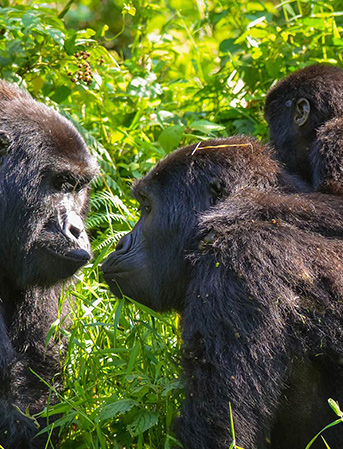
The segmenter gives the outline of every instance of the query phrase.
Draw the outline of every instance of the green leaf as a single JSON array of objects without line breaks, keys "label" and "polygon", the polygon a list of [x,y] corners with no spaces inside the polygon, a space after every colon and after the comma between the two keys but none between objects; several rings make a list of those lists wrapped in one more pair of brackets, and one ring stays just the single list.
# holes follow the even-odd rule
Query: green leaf
[{"label": "green leaf", "polygon": [[218,124],[205,120],[198,120],[190,124],[190,128],[193,130],[199,131],[206,134],[207,133],[211,133],[215,131],[218,131],[225,130],[225,126]]},{"label": "green leaf", "polygon": [[159,414],[156,412],[154,412],[143,410],[137,413],[135,418],[130,425],[126,426],[128,430],[133,437],[143,433],[144,432],[158,423]]},{"label": "green leaf", "polygon": [[167,153],[177,148],[179,145],[183,136],[185,127],[180,125],[176,125],[170,127],[163,130],[159,136],[158,140],[161,144],[164,149]]},{"label": "green leaf", "polygon": [[94,39],[97,39],[101,37],[104,37],[106,32],[109,28],[109,26],[105,24],[106,25],[104,25],[98,29],[98,30],[94,36]]},{"label": "green leaf", "polygon": [[68,87],[64,86],[60,86],[56,88],[54,93],[53,94],[50,98],[57,103],[61,103],[66,99],[67,99],[70,94],[71,94],[71,89]]},{"label": "green leaf", "polygon": [[113,418],[118,415],[121,415],[131,410],[134,406],[138,405],[138,404],[135,400],[129,399],[124,399],[116,402],[110,403],[105,405],[101,410],[99,414],[95,419],[96,422],[107,420]]},{"label": "green leaf", "polygon": [[341,417],[341,418],[343,417],[343,413],[340,408],[338,402],[337,402],[331,398],[330,399],[329,397],[328,402],[330,406],[337,416]]},{"label": "green leaf", "polygon": [[226,39],[221,42],[219,46],[219,50],[224,53],[230,53],[234,55],[236,53],[240,50],[241,50],[241,46],[235,43],[236,39],[230,38],[231,39]]},{"label": "green leaf", "polygon": [[36,15],[31,13],[25,13],[22,17],[22,22],[25,28],[32,28],[36,26],[37,24],[41,22],[40,18]]},{"label": "green leaf", "polygon": [[46,34],[47,34],[62,48],[64,44],[65,36],[63,32],[57,29],[49,27],[46,27],[45,30]]},{"label": "green leaf", "polygon": [[132,349],[128,363],[127,367],[126,374],[127,375],[131,374],[132,371],[137,357],[139,352],[140,347],[140,343],[138,340],[135,345]]},{"label": "green leaf", "polygon": [[77,34],[75,33],[69,38],[65,40],[64,44],[64,48],[68,55],[71,55],[75,53],[76,52],[76,48],[75,41],[76,43]]}]

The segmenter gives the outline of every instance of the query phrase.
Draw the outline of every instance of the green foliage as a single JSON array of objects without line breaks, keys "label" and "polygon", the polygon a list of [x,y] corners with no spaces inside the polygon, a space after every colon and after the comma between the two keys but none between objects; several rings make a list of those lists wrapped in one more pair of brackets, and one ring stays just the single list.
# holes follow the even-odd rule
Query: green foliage
[{"label": "green foliage", "polygon": [[330,449],[330,448],[326,442],[325,439],[322,434],[328,429],[339,424],[343,424],[343,413],[340,409],[338,402],[337,402],[330,398],[328,402],[330,406],[334,412],[339,418],[326,426],[312,439],[306,447],[305,449],[310,449],[310,448],[315,441],[321,436],[322,440],[325,445],[326,449]]},{"label": "green foliage", "polygon": [[65,370],[65,392],[57,406],[51,406],[46,413],[50,416],[59,413],[64,413],[53,425],[64,428],[65,448],[77,448],[136,447],[143,447],[144,435],[150,440],[160,443],[169,439],[170,429],[179,402],[180,386],[177,379],[178,365],[177,347],[178,337],[175,319],[158,316],[144,306],[130,305],[128,300],[117,301],[109,297],[105,285],[88,281],[95,276],[93,265],[82,275],[73,293],[72,312],[73,327],[68,331],[64,331],[70,343]]},{"label": "green foliage", "polygon": [[170,429],[182,395],[179,380],[179,334],[177,317],[157,315],[145,307],[112,297],[99,277],[98,266],[117,240],[134,225],[138,215],[128,191],[133,180],[142,176],[162,157],[176,147],[209,137],[245,133],[266,139],[267,131],[263,115],[263,99],[272,82],[305,65],[320,62],[342,65],[342,40],[343,15],[341,0],[313,0],[274,2],[223,0],[134,0],[122,1],[82,0],[57,3],[50,0],[2,0],[0,11],[0,72],[2,77],[25,87],[40,100],[58,109],[76,123],[99,162],[101,174],[94,184],[88,223],[95,254],[95,261],[81,273],[73,292],[71,326],[68,331],[61,329],[62,316],[52,327],[51,334],[58,330],[64,334],[69,343],[64,374],[64,389],[58,405],[47,407],[46,415],[61,414],[54,426],[60,427],[64,442],[61,448],[131,448],[166,449],[177,444]]}]

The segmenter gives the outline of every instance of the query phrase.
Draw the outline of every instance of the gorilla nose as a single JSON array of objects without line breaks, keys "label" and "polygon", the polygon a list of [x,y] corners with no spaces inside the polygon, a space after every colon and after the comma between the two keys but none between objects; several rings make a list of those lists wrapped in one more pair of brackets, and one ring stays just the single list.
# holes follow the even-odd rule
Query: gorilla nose
[{"label": "gorilla nose", "polygon": [[124,254],[128,252],[130,250],[132,242],[132,237],[131,233],[128,233],[119,240],[115,249],[116,253]]},{"label": "gorilla nose", "polygon": [[63,231],[67,237],[71,240],[79,240],[82,235],[84,232],[84,226],[81,217],[74,212],[70,212],[67,219],[65,222],[63,227]]}]

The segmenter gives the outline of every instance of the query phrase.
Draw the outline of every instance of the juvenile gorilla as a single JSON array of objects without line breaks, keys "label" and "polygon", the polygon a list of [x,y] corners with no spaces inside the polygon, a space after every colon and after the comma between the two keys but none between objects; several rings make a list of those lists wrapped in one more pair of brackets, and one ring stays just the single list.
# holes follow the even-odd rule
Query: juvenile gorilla
[{"label": "juvenile gorilla", "polygon": [[[140,204],[141,216],[133,231],[125,236],[103,266],[104,276],[114,294],[124,294],[159,311],[175,309],[182,314],[183,364],[186,381],[186,396],[176,428],[177,435],[185,449],[228,449],[232,441],[230,425],[230,403],[232,407],[237,446],[247,449],[302,449],[316,433],[336,418],[326,402],[330,397],[343,402],[343,249],[342,204],[336,196],[291,193],[298,190],[297,181],[281,169],[261,144],[250,138],[234,137],[229,139],[213,140],[179,149],[157,164],[148,175],[135,185],[133,192]],[[341,425],[327,431],[324,436],[331,448],[340,448],[343,442],[343,429]],[[317,442],[312,448],[324,448],[323,443]]]},{"label": "juvenile gorilla", "polygon": [[278,157],[288,168],[310,184],[317,190],[327,193],[343,194],[343,70],[338,67],[316,64],[297,71],[277,83],[269,92],[266,98],[265,111],[266,118],[269,125],[271,142],[275,147]]},{"label": "juvenile gorilla", "polygon": [[89,241],[84,228],[84,217],[87,207],[89,183],[95,172],[95,164],[80,135],[70,123],[56,112],[35,101],[24,91],[0,80],[0,299],[1,303],[0,316],[0,444],[6,449],[44,449],[48,435],[33,438],[37,431],[34,421],[25,416],[27,409],[31,415],[43,410],[48,398],[48,388],[29,370],[32,370],[48,382],[60,371],[59,347],[53,343],[46,347],[46,338],[50,325],[57,317],[59,298],[63,280],[73,275],[90,257]]}]

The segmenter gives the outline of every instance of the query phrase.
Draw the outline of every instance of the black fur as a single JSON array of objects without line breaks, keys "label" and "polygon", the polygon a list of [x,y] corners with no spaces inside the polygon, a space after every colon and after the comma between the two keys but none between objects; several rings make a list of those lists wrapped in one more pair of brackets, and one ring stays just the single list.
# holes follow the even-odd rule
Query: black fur
[{"label": "black fur", "polygon": [[[95,164],[76,129],[58,113],[35,101],[26,92],[0,80],[0,305],[0,444],[6,449],[45,449],[47,434],[35,438],[37,430],[36,422],[24,414],[32,415],[41,411],[47,403],[48,389],[31,370],[48,382],[59,372],[61,363],[58,344],[51,341],[46,348],[47,333],[58,312],[58,303],[62,287],[62,280],[70,277],[89,260],[89,244],[83,221],[88,199],[88,184],[95,172]],[[41,430],[46,423],[40,420]]]},{"label": "black fur", "polygon": [[[157,310],[177,309],[182,315],[183,354],[182,361],[186,382],[186,396],[176,428],[177,435],[185,449],[228,449],[232,441],[230,422],[230,404],[234,422],[237,446],[247,449],[303,449],[312,437],[336,417],[326,402],[330,397],[343,402],[343,248],[342,203],[338,197],[298,192],[299,186],[295,178],[283,171],[261,144],[250,138],[235,137],[226,139],[203,142],[199,145],[179,149],[157,164],[133,189],[141,207],[141,217],[133,231],[122,239],[116,251],[110,255],[103,267],[104,276],[114,293],[128,295]],[[327,431],[324,436],[332,449],[342,447],[343,429],[341,425]],[[320,440],[313,445],[313,449],[326,448]]]},{"label": "black fur", "polygon": [[[265,112],[270,131],[270,138],[280,160],[292,171],[308,182],[317,190],[327,193],[343,194],[343,141],[341,137],[342,133],[343,97],[343,70],[338,67],[316,64],[294,72],[276,84],[269,92],[266,98]],[[307,99],[309,106],[309,116],[305,123],[298,127],[295,121],[296,107],[298,99]]]}]

